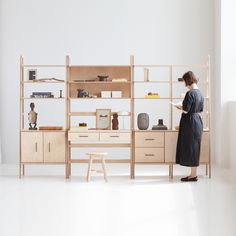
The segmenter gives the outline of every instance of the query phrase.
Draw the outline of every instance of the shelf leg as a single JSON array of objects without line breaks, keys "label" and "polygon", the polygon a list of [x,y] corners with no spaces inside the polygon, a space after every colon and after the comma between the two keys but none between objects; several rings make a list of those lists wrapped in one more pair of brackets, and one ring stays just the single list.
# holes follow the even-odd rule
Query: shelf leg
[{"label": "shelf leg", "polygon": [[206,164],[206,177],[208,174],[208,164]]},{"label": "shelf leg", "polygon": [[21,169],[22,166],[20,162],[19,167],[19,178],[21,178],[22,172],[22,167]]},{"label": "shelf leg", "polygon": [[23,164],[22,166],[23,176],[25,176],[25,165]]}]

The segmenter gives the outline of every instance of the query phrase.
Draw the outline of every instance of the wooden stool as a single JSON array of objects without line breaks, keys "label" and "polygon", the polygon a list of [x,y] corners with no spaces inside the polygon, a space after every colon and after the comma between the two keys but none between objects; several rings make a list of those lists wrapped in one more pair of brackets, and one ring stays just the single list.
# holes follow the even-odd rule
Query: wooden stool
[{"label": "wooden stool", "polygon": [[[91,172],[94,171],[98,172],[99,173],[103,173],[104,178],[107,183],[107,177],[105,165],[105,156],[108,154],[105,152],[89,152],[91,153],[87,153],[85,154],[89,155],[89,162],[87,174],[87,181],[90,181]],[[101,160],[102,166],[102,170],[96,170],[92,169],[93,160],[97,158],[99,158]]]}]

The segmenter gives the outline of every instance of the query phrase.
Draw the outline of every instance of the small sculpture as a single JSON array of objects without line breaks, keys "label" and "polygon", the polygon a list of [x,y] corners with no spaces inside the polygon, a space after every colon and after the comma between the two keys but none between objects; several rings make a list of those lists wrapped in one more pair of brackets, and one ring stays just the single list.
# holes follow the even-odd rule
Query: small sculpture
[{"label": "small sculpture", "polygon": [[116,113],[113,114],[112,125],[112,130],[118,130],[119,129],[118,114]]},{"label": "small sculpture", "polygon": [[89,92],[83,89],[77,89],[77,97],[80,98],[89,97]]},{"label": "small sculpture", "polygon": [[37,116],[38,114],[34,111],[35,105],[34,103],[30,103],[30,106],[31,110],[28,114],[29,126],[29,130],[37,130],[37,126],[36,128],[37,122]]},{"label": "small sculpture", "polygon": [[158,125],[153,125],[152,130],[167,130],[168,129],[166,125],[163,124],[163,119],[158,119]]}]

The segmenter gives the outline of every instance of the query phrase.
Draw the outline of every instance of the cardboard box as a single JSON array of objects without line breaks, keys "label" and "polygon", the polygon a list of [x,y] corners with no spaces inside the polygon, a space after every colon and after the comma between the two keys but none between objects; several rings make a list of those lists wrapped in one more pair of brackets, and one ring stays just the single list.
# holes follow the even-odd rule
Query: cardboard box
[{"label": "cardboard box", "polygon": [[111,98],[111,91],[101,91],[101,97],[104,98]]},{"label": "cardboard box", "polygon": [[112,91],[112,98],[121,98],[122,96],[122,91]]}]

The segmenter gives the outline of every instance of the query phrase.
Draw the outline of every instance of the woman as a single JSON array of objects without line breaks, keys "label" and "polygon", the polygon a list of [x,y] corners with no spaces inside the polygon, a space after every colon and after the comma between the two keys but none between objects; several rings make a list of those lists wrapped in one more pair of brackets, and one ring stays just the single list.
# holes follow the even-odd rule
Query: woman
[{"label": "woman", "polygon": [[198,181],[197,174],[197,167],[199,164],[201,140],[203,129],[203,125],[201,117],[199,113],[203,111],[204,99],[197,85],[197,80],[195,76],[192,71],[189,71],[183,75],[183,79],[185,83],[185,86],[190,90],[186,94],[184,99],[182,105],[175,105],[178,109],[182,110],[182,114],[179,127],[179,131],[177,144],[176,157],[176,163],[185,166],[191,167],[191,171],[190,175],[181,179],[181,181]]}]

